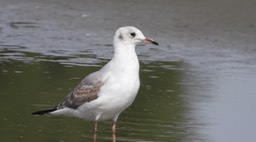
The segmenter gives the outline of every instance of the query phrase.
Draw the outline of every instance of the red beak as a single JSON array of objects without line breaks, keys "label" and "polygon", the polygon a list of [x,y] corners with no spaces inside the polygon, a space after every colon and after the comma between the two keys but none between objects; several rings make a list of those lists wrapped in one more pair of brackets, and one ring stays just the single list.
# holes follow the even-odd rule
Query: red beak
[{"label": "red beak", "polygon": [[158,42],[157,42],[154,40],[150,38],[145,38],[144,41],[144,43],[150,43],[155,45],[159,45]]}]

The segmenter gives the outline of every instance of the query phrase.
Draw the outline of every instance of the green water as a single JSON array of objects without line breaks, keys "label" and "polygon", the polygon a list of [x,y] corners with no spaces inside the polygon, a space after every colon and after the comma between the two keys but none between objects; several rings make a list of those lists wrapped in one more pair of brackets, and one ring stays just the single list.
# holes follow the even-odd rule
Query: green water
[{"label": "green water", "polygon": [[[69,66],[54,62],[33,62],[27,63],[16,61],[7,61],[1,63],[1,72],[0,76],[1,80],[0,90],[1,94],[1,102],[0,106],[1,110],[1,126],[0,131],[1,137],[1,141],[75,141],[90,141],[93,127],[92,122],[85,122],[77,118],[53,117],[37,117],[31,116],[31,112],[37,110],[54,106],[62,100],[80,81],[84,76],[91,72],[96,70],[105,63],[99,63],[97,67],[89,66],[85,67],[75,66]],[[118,121],[117,135],[119,141],[174,141],[178,142],[183,141],[192,135],[189,131],[189,126],[186,122],[188,121],[188,112],[187,107],[182,97],[184,90],[180,84],[185,74],[179,69],[183,66],[183,62],[154,62],[152,63],[141,63],[141,80],[142,84],[138,95],[133,105],[123,113],[121,115]],[[98,140],[102,141],[108,141],[111,137],[111,122],[102,122],[99,126]]]},{"label": "green water", "polygon": [[[58,117],[37,117],[31,116],[31,112],[42,109],[52,107],[59,103],[87,74],[97,70],[113,56],[112,40],[115,29],[125,25],[137,26],[145,35],[158,41],[160,46],[156,47],[151,45],[143,46],[136,48],[141,64],[141,85],[139,93],[132,106],[123,112],[118,120],[117,131],[117,140],[127,142],[227,142],[256,141],[256,102],[256,60],[255,39],[256,35],[255,12],[256,0],[216,0],[212,1],[192,0],[151,0],[129,1],[112,0],[108,1],[78,0],[74,1],[62,0],[0,0],[0,142],[7,142],[83,142],[92,141],[92,132],[93,124],[76,118]],[[98,142],[111,141],[111,122],[107,121],[99,124]]]}]

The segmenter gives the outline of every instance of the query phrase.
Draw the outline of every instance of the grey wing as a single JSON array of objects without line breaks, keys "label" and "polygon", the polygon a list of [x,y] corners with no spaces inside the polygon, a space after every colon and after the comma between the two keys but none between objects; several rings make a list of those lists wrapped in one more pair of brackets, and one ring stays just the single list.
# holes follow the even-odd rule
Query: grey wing
[{"label": "grey wing", "polygon": [[90,102],[98,98],[98,94],[102,85],[104,84],[104,74],[98,71],[98,72],[93,73],[83,79],[80,83],[64,100],[64,101],[57,106],[57,109],[61,109],[62,108],[67,107],[75,109],[87,102]]}]

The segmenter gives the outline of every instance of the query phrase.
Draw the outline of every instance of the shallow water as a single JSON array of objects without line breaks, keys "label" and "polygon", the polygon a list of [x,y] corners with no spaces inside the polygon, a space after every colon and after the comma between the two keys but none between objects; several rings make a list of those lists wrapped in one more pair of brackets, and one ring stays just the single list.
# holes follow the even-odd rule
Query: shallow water
[{"label": "shallow water", "polygon": [[[184,0],[141,1],[112,1],[107,3],[103,1],[78,1],[74,2],[55,0],[46,2],[27,0],[18,1],[14,0],[0,1],[0,123],[0,135],[1,141],[60,141],[91,141],[93,124],[76,118],[56,117],[34,117],[29,114],[33,111],[54,106],[66,96],[80,81],[85,75],[98,69],[112,58],[112,36],[117,28],[124,25],[133,25],[139,27],[145,34],[159,41],[160,47],[149,45],[136,48],[141,64],[141,86],[138,96],[131,107],[122,113],[118,121],[117,134],[118,141],[136,141],[151,142],[172,141],[176,142],[197,141],[217,142],[226,141],[238,142],[243,141],[255,141],[256,115],[254,110],[256,97],[256,66],[255,39],[256,35],[255,10],[255,4],[253,0],[244,2],[227,0],[217,1]],[[98,141],[111,141],[111,122],[100,122]]]}]

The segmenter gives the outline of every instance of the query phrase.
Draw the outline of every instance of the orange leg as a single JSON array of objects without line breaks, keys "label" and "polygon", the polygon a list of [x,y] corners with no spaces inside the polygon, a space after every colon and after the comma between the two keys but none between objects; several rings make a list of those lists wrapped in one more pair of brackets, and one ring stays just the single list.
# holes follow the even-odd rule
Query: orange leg
[{"label": "orange leg", "polygon": [[95,123],[93,133],[93,142],[96,142],[97,132],[97,123],[99,122],[95,121]]},{"label": "orange leg", "polygon": [[116,121],[113,121],[112,128],[112,142],[116,142]]}]

